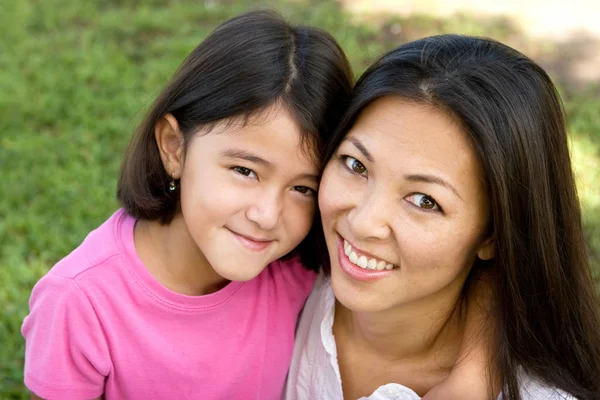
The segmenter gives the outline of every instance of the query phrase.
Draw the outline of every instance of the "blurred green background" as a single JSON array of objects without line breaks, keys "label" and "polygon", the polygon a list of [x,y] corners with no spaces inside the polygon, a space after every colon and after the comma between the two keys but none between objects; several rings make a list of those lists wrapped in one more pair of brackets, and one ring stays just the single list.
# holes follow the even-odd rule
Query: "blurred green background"
[{"label": "blurred green background", "polygon": [[132,131],[155,96],[187,54],[219,23],[246,10],[267,4],[279,10],[293,22],[319,26],[329,31],[340,41],[358,74],[382,52],[408,40],[435,33],[452,32],[489,36],[511,44],[545,65],[557,82],[564,97],[591,258],[597,277],[600,268],[600,83],[576,78],[570,63],[577,60],[572,48],[589,44],[528,38],[511,19],[460,14],[442,18],[424,14],[400,17],[389,13],[353,15],[338,2],[289,0],[266,3],[242,0],[210,1],[170,0],[20,0],[2,3],[0,49],[0,304],[0,399],[23,399],[28,396],[22,385],[24,343],[20,335],[20,323],[28,310],[27,303],[31,287],[52,265],[80,243],[86,234],[107,218],[116,209],[115,186],[121,157]]}]

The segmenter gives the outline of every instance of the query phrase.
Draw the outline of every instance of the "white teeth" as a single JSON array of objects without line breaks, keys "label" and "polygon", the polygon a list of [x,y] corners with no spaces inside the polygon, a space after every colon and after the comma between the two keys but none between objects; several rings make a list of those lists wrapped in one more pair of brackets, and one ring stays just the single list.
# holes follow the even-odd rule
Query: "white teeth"
[{"label": "white teeth", "polygon": [[367,266],[368,268],[373,270],[376,269],[377,263],[377,261],[375,259],[371,258],[368,262]]},{"label": "white teeth", "polygon": [[363,269],[367,267],[368,262],[366,257],[365,256],[361,256],[358,260],[357,265]]},{"label": "white teeth", "polygon": [[355,252],[350,244],[345,239],[343,243],[344,247],[344,252],[351,262],[359,267],[364,269],[377,270],[381,271],[394,269],[394,265],[387,263],[384,261],[379,261],[373,258],[367,259],[365,255],[360,256]]}]

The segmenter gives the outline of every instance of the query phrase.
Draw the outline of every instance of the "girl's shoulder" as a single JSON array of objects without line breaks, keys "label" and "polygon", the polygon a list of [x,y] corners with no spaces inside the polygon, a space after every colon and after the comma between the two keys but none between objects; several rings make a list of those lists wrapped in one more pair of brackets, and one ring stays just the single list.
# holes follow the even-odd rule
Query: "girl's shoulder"
[{"label": "girl's shoulder", "polygon": [[110,263],[113,258],[124,253],[126,247],[129,242],[133,243],[133,228],[136,221],[122,210],[118,210],[114,214],[98,227],[90,232],[85,238],[81,244],[51,268],[46,276],[51,276],[69,279],[77,279],[84,276],[93,270],[98,270],[94,267],[107,263]]},{"label": "girl's shoulder", "polygon": [[40,314],[49,315],[60,314],[65,318],[77,315],[77,319],[84,314],[94,314],[89,302],[89,297],[96,298],[98,293],[110,291],[115,292],[117,287],[116,283],[124,280],[126,272],[123,265],[127,258],[123,253],[122,236],[131,230],[131,238],[127,239],[133,241],[133,226],[135,221],[120,209],[101,225],[86,236],[82,243],[69,254],[54,265],[33,287],[29,301],[31,313],[26,319],[33,320]]},{"label": "girl's shoulder", "polygon": [[317,278],[317,274],[307,269],[301,262],[299,257],[293,257],[288,259],[282,259],[275,261],[269,265],[262,275],[268,277],[273,280],[275,287],[282,289],[290,298],[293,303],[299,303],[303,304],[313,287]]},{"label": "girl's shoulder", "polygon": [[314,284],[314,282],[317,278],[317,273],[308,269],[301,261],[299,256],[295,256],[288,258],[283,258],[275,261],[268,265],[272,268],[278,273],[299,278],[303,278],[312,280]]}]

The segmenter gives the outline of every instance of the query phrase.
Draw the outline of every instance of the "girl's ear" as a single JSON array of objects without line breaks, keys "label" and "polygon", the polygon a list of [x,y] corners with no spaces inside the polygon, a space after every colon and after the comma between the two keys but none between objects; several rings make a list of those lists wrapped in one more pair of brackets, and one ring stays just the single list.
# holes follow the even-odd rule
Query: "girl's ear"
[{"label": "girl's ear", "polygon": [[490,260],[494,258],[495,256],[495,248],[496,242],[494,237],[490,237],[483,242],[479,248],[477,252],[477,257],[482,260]]},{"label": "girl's ear", "polygon": [[184,139],[179,127],[178,122],[172,114],[168,113],[163,116],[157,123],[155,127],[155,138],[160,154],[163,165],[168,175],[174,179],[180,179],[183,169],[183,159]]}]

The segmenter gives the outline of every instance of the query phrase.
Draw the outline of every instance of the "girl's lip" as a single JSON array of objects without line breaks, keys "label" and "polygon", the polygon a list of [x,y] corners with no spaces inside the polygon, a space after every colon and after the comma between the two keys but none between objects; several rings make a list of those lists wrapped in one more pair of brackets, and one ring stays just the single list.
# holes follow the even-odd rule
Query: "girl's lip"
[{"label": "girl's lip", "polygon": [[379,271],[379,270],[364,269],[351,262],[344,252],[343,238],[338,234],[336,238],[338,254],[338,260],[341,270],[349,277],[355,280],[365,282],[378,280],[386,277],[393,273],[396,269]]},{"label": "girl's lip", "polygon": [[271,240],[257,240],[238,233],[231,230],[229,230],[236,238],[242,245],[250,250],[255,251],[261,251],[268,247],[273,241]]}]

